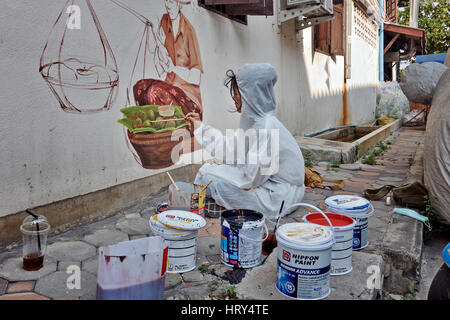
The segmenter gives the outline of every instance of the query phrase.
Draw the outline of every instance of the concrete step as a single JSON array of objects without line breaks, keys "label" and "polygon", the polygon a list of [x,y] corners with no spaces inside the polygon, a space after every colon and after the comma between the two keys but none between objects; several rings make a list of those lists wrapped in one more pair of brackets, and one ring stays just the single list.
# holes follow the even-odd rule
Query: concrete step
[{"label": "concrete step", "polygon": [[[381,297],[381,291],[383,280],[384,261],[380,255],[367,253],[360,251],[353,251],[352,260],[353,269],[349,274],[338,276],[331,276],[330,284],[332,292],[325,300],[375,300]],[[264,300],[293,300],[279,293],[275,286],[277,274],[277,247],[267,258],[264,264],[248,271],[244,279],[236,287],[237,294],[241,299]],[[375,279],[376,276],[379,282],[373,282],[377,288],[368,288],[368,280]]]}]

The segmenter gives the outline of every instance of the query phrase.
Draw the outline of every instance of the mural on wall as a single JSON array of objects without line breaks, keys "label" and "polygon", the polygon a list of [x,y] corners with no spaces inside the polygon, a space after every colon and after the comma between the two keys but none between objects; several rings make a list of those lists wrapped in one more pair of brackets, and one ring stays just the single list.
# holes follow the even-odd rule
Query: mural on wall
[{"label": "mural on wall", "polygon": [[[117,93],[119,77],[117,63],[105,33],[90,0],[79,1],[68,0],[54,24],[41,56],[39,71],[59,103],[63,111],[71,113],[92,113],[110,109]],[[83,32],[67,32],[80,27],[72,23],[71,19],[78,15],[80,18],[83,12]],[[98,38],[91,42],[85,34],[97,34]]]},{"label": "mural on wall", "polygon": [[[177,162],[181,153],[187,153],[201,148],[193,138],[184,117],[189,112],[199,113],[202,119],[203,111],[200,89],[201,77],[203,71],[198,40],[193,26],[185,16],[182,9],[192,1],[180,0],[163,0],[165,11],[158,22],[154,23],[138,12],[117,0],[110,0],[111,3],[127,11],[143,23],[144,29],[134,61],[130,61],[132,68],[131,77],[127,89],[127,107],[120,109],[124,117],[118,121],[124,126],[127,146],[138,163],[146,169],[159,169],[169,167]],[[110,109],[116,95],[119,78],[117,63],[111,48],[90,0],[68,0],[53,27],[51,35],[45,46],[41,59],[40,72],[65,112],[80,113],[91,113]],[[87,45],[85,39],[72,39],[74,33],[68,31],[77,26],[69,24],[71,16],[77,13],[74,8],[86,9],[90,15],[83,20],[83,32],[75,35],[82,36],[86,31],[86,19],[90,18],[90,28],[99,34],[99,41]],[[152,78],[149,74],[157,74],[158,78]]]}]

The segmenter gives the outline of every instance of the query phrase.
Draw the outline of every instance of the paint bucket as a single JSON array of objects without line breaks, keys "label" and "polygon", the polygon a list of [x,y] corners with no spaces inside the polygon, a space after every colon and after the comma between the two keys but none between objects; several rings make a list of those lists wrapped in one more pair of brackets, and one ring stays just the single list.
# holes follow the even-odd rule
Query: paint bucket
[{"label": "paint bucket", "polygon": [[[352,218],[341,214],[333,213],[325,213],[333,225],[335,239],[335,243],[332,248],[331,275],[343,275],[352,271],[352,257],[353,235],[353,231],[356,221]],[[329,224],[318,211],[317,213],[309,213],[302,218],[306,222],[326,226]]]},{"label": "paint bucket", "polygon": [[225,265],[232,266],[238,265],[243,268],[250,268],[260,265],[262,261],[262,244],[268,235],[268,231],[263,214],[252,210],[240,209],[224,211],[221,216],[221,260]]},{"label": "paint bucket", "polygon": [[328,211],[345,215],[353,218],[356,222],[353,233],[353,250],[361,250],[369,245],[368,236],[368,223],[369,217],[373,215],[374,209],[371,203],[366,199],[358,196],[350,195],[338,195],[326,198],[325,203]]},{"label": "paint bucket", "polygon": [[[333,228],[311,223],[287,223],[277,228],[276,235],[278,243],[277,277],[276,286],[279,292],[291,298],[302,300],[316,300],[325,298],[331,293],[330,283],[330,279],[332,248],[335,242]],[[288,213],[293,207],[304,206],[309,207],[321,213],[329,223],[329,227],[332,225],[327,216],[317,208],[308,204],[298,203],[283,211]]]},{"label": "paint bucket", "polygon": [[198,230],[206,225],[206,221],[201,217],[193,213],[185,211],[167,210],[168,211],[152,216],[149,221],[151,229],[154,235],[162,236],[168,245],[168,262],[167,273],[183,273],[195,269],[196,256],[197,252],[198,234]]}]

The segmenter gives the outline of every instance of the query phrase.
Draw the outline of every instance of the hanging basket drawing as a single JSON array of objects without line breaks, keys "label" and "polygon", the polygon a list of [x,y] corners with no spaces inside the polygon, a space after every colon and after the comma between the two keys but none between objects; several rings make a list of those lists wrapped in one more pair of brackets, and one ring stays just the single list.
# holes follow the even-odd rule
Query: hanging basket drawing
[{"label": "hanging basket drawing", "polygon": [[[105,33],[102,28],[96,13],[90,0],[69,0],[65,4],[52,29],[41,56],[39,71],[59,103],[63,111],[70,113],[92,113],[109,110],[117,94],[119,79],[117,63]],[[73,8],[77,8],[81,12],[79,28],[75,28],[69,24]]]}]

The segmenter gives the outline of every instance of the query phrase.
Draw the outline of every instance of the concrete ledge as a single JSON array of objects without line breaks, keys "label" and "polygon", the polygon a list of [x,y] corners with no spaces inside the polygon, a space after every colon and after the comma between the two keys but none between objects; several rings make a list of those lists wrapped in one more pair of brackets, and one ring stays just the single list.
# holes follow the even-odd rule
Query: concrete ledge
[{"label": "concrete ledge", "polygon": [[420,279],[421,262],[422,256],[423,232],[423,224],[411,218],[395,214],[393,214],[392,221],[388,226],[381,248],[387,267],[385,276],[384,289],[391,293],[404,294],[408,292],[408,286],[417,284]]},{"label": "concrete ledge", "polygon": [[376,146],[377,143],[385,139],[393,132],[399,129],[402,125],[402,119],[398,119],[391,123],[383,126],[367,134],[354,142],[344,142],[322,139],[314,137],[304,137],[296,136],[295,138],[303,153],[310,152],[313,154],[317,161],[327,161],[338,160],[342,163],[352,163],[363,154],[370,149]]},{"label": "concrete ledge", "polygon": [[[72,228],[104,219],[113,215],[119,211],[144,202],[167,187],[170,183],[165,172],[148,177],[119,185],[105,189],[68,199],[63,200],[34,208],[34,212],[45,215],[49,221],[52,228],[50,235],[54,235],[68,230]],[[24,218],[28,215],[24,211],[5,216],[0,218],[0,252],[5,250],[9,246],[15,247],[21,243],[21,234],[19,228]],[[170,171],[175,180],[188,181],[192,182],[199,168],[199,165],[187,165]]]},{"label": "concrete ledge", "polygon": [[[353,271],[348,274],[340,276],[332,276],[330,282],[332,293],[324,300],[376,300],[383,285],[383,275],[384,263],[383,258],[379,255],[366,253],[358,251],[353,251],[352,260]],[[277,247],[269,256],[263,265],[249,270],[240,284],[236,285],[236,290],[240,299],[263,300],[294,300],[283,295],[276,289],[277,265]],[[367,281],[372,274],[367,272],[369,266],[380,271],[379,276],[379,289],[371,289],[367,288]]]}]

